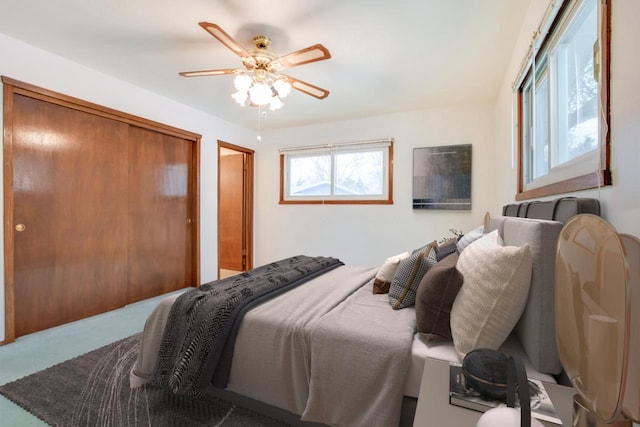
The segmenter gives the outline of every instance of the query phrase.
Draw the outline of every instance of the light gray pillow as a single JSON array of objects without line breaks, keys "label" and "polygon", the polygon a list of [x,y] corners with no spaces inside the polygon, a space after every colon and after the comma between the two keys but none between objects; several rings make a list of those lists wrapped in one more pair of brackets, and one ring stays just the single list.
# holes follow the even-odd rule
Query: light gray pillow
[{"label": "light gray pillow", "polygon": [[470,231],[465,234],[458,240],[457,245],[457,249],[458,253],[462,253],[463,250],[469,245],[480,238],[484,236],[484,224]]}]

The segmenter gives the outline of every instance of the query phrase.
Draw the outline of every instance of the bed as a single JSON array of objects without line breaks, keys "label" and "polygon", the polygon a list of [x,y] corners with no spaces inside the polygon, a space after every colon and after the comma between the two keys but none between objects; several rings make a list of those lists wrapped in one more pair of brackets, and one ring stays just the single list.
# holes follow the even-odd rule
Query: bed
[{"label": "bed", "polygon": [[[374,294],[371,289],[382,267],[338,266],[257,305],[246,312],[238,325],[228,369],[221,377],[214,373],[211,382],[223,385],[222,396],[246,404],[255,404],[272,415],[291,421],[290,413],[303,422],[340,426],[391,426],[412,424],[425,358],[429,357],[458,362],[461,356],[458,342],[430,334],[416,332],[416,306],[393,309],[388,294]],[[531,258],[530,275],[523,304],[499,348],[523,358],[530,376],[549,381],[562,371],[555,343],[554,300],[555,249],[562,222],[499,216],[488,219],[484,225],[464,235],[468,239],[499,235],[505,246],[521,248],[526,245]],[[162,301],[148,318],[144,330],[142,347],[130,375],[132,388],[154,381],[154,373],[165,342],[167,320],[179,295],[172,295]],[[466,315],[469,310],[454,306],[461,298],[459,294],[451,310],[451,322]],[[466,317],[472,332],[483,331],[485,327]],[[465,251],[480,245],[473,242],[462,249],[461,260]]]}]

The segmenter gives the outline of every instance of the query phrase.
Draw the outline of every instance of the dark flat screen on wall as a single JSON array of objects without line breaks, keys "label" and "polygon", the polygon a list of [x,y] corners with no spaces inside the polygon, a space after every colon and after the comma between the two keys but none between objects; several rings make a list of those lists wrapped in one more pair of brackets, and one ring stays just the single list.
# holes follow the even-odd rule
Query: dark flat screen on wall
[{"label": "dark flat screen on wall", "polygon": [[471,144],[457,145],[415,148],[413,155],[413,209],[434,209],[471,210],[471,179],[472,153]]}]

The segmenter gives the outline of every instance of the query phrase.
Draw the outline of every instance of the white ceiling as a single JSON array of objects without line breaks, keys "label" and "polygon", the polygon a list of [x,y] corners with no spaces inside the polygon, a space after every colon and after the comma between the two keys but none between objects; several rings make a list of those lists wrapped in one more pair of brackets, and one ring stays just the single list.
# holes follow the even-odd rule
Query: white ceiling
[{"label": "white ceiling", "polygon": [[215,22],[248,49],[252,48],[251,38],[262,33],[272,38],[271,51],[281,55],[318,43],[325,45],[331,53],[332,59],[287,69],[287,74],[329,90],[330,96],[322,101],[294,90],[285,101],[285,107],[276,112],[269,112],[262,128],[284,127],[370,116],[468,102],[489,102],[495,99],[522,20],[531,1],[538,0],[134,0],[0,0],[0,32],[229,121],[252,128],[257,126],[256,108],[239,106],[229,97],[233,89],[232,76],[181,78],[178,71],[223,68],[241,68],[241,60],[197,24],[201,21]]}]

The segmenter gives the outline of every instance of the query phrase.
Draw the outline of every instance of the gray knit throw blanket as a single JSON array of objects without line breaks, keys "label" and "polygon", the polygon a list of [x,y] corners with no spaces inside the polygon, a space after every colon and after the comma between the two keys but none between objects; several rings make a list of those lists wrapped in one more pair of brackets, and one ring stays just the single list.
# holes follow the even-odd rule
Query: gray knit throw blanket
[{"label": "gray knit throw blanket", "polygon": [[158,355],[154,376],[154,383],[169,387],[174,393],[198,395],[211,384],[216,375],[215,387],[226,388],[236,334],[243,314],[254,306],[339,266],[344,265],[339,259],[327,257],[311,257],[300,255],[274,262],[234,276],[205,284],[198,288],[188,290],[177,299],[172,306],[164,332]]}]

